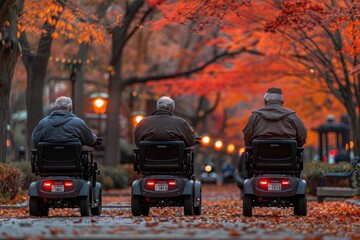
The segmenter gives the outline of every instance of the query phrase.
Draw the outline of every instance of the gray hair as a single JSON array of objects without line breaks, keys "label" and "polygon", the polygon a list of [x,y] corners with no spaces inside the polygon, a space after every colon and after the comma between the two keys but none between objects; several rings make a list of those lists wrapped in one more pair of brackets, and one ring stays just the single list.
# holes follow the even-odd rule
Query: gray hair
[{"label": "gray hair", "polygon": [[159,99],[158,98],[157,105],[157,109],[163,109],[167,110],[171,112],[173,112],[174,108],[175,108],[175,104],[174,100],[169,97],[165,96],[164,96]]},{"label": "gray hair", "polygon": [[265,93],[264,98],[265,102],[273,101],[277,101],[284,102],[284,99],[282,94],[272,93]]},{"label": "gray hair", "polygon": [[58,98],[57,98],[55,102],[55,109],[62,110],[66,110],[70,111],[72,108],[72,102],[71,98],[63,96],[62,96]]}]

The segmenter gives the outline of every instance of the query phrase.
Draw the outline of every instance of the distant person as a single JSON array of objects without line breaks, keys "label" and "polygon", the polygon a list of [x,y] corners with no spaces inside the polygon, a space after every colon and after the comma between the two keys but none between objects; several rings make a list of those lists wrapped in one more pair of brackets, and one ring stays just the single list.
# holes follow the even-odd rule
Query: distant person
[{"label": "distant person", "polygon": [[174,141],[179,140],[183,140],[187,148],[196,144],[196,138],[195,134],[193,130],[187,122],[183,119],[179,117],[174,116],[173,112],[175,108],[175,104],[174,100],[166,96],[164,96],[157,100],[157,106],[155,111],[149,116],[141,120],[134,130],[135,143],[138,148],[141,141]]},{"label": "distant person", "polygon": [[97,143],[97,136],[93,132],[86,124],[83,120],[75,116],[72,112],[72,100],[68,97],[63,96],[56,99],[53,110],[50,115],[42,119],[38,124],[33,131],[32,136],[33,143],[36,148],[39,142],[59,143],[76,142],[81,142],[82,145],[93,146]]}]

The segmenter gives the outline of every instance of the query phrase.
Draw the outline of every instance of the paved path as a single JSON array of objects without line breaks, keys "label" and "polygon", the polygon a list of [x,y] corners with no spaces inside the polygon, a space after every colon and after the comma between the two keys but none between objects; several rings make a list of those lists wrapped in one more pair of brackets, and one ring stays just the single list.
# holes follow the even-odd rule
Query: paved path
[{"label": "paved path", "polygon": [[291,208],[287,209],[271,208],[254,209],[254,216],[246,219],[242,214],[242,203],[239,199],[239,190],[233,186],[203,186],[203,212],[202,216],[187,217],[183,216],[182,208],[151,209],[150,217],[132,217],[129,207],[130,199],[127,193],[119,197],[115,195],[104,197],[104,203],[109,207],[105,207],[101,216],[87,217],[81,217],[77,209],[51,209],[49,217],[41,217],[29,218],[27,208],[7,209],[0,209],[0,239],[144,239],[234,239],[350,239],[360,239],[360,206],[339,201],[324,202],[323,206],[314,201],[308,202],[308,217],[293,216]]}]

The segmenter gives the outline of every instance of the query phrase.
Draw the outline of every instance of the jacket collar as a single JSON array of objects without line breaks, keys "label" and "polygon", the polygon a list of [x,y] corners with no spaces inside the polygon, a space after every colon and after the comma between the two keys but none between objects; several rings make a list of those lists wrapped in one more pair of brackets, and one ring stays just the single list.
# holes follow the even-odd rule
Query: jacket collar
[{"label": "jacket collar", "polygon": [[164,109],[156,109],[155,111],[150,114],[153,115],[168,115],[172,116],[174,114],[169,111]]}]

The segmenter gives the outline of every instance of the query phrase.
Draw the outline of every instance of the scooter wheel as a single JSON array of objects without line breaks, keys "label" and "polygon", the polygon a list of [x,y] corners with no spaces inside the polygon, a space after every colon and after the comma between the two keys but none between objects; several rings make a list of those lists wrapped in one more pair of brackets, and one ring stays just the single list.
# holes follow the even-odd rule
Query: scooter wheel
[{"label": "scooter wheel", "polygon": [[84,197],[81,197],[80,200],[80,212],[81,216],[89,216],[90,214],[90,208],[89,195],[88,195]]},{"label": "scooter wheel", "polygon": [[249,217],[253,216],[252,215],[252,200],[251,196],[247,195],[244,195],[243,198],[243,215]]}]

